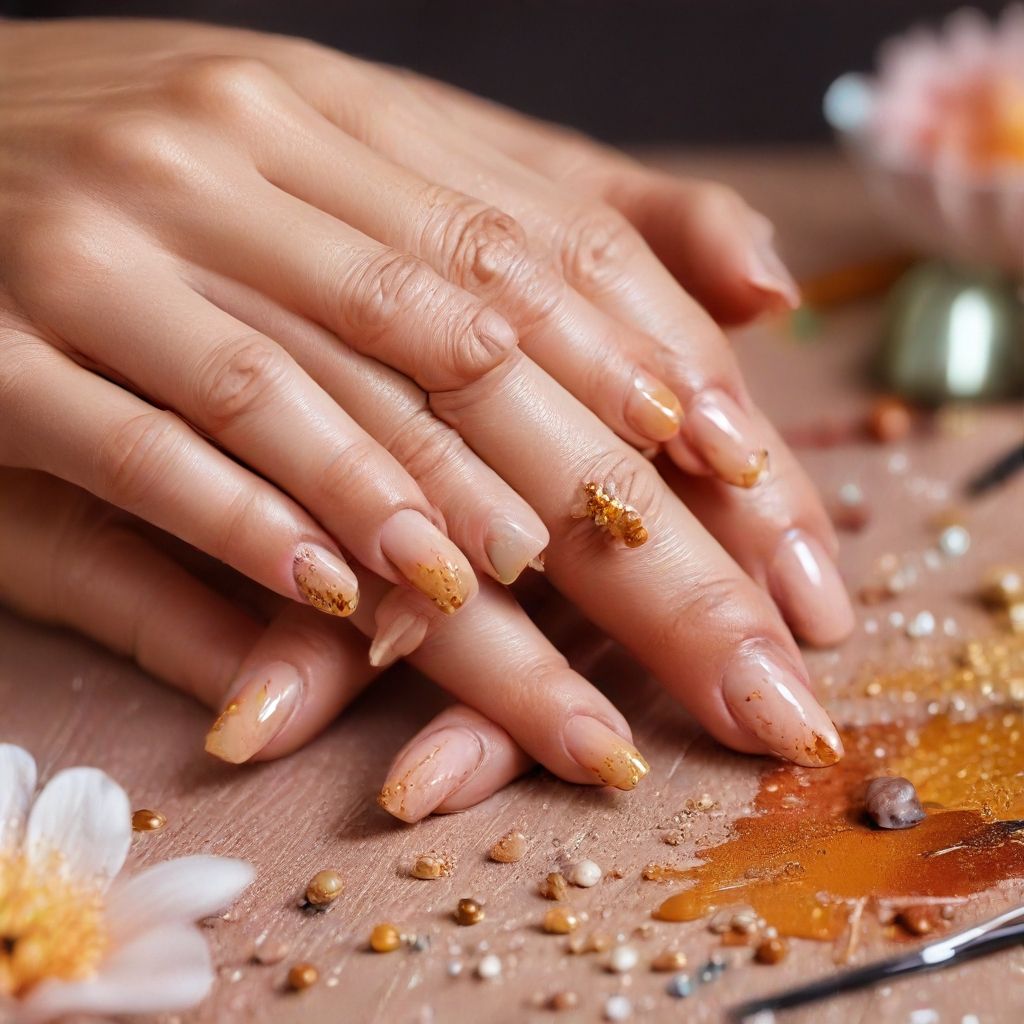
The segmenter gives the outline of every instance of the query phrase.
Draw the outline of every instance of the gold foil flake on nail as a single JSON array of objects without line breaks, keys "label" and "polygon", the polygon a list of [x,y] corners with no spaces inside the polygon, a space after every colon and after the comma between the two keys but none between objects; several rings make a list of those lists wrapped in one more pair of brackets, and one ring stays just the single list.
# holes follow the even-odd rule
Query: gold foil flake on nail
[{"label": "gold foil flake on nail", "polygon": [[306,601],[318,611],[338,617],[349,617],[358,605],[358,594],[345,594],[337,587],[325,579],[313,553],[307,549],[303,549],[295,557],[293,571],[296,584]]},{"label": "gold foil flake on nail", "polygon": [[638,751],[624,747],[603,758],[600,768],[596,769],[596,774],[602,783],[623,790],[633,790],[650,771],[649,764]]},{"label": "gold foil flake on nail", "polygon": [[605,530],[610,536],[622,540],[627,547],[634,548],[642,546],[650,537],[637,510],[615,497],[613,487],[609,484],[606,489],[594,481],[584,483],[583,488],[586,501],[585,508],[579,518],[588,518],[597,526]]},{"label": "gold foil flake on nail", "polygon": [[432,600],[437,607],[446,614],[453,614],[464,605],[466,589],[462,579],[460,568],[451,562],[445,561],[438,557],[436,565],[430,566],[421,563],[417,565],[416,578],[412,580],[414,586]]},{"label": "gold foil flake on nail", "polygon": [[805,748],[809,758],[815,760],[820,766],[830,766],[840,761],[840,756],[833,744],[820,734],[814,733],[814,746]]},{"label": "gold foil flake on nail", "polygon": [[745,469],[737,478],[736,483],[743,488],[752,488],[762,481],[768,474],[769,466],[769,455],[767,449],[761,449],[750,454],[747,460],[749,468]]}]

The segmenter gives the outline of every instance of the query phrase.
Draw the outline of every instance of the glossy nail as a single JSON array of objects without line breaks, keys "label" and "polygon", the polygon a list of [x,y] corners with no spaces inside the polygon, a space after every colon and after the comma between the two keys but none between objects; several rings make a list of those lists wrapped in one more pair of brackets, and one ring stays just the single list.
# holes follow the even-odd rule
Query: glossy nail
[{"label": "glossy nail", "polygon": [[748,256],[748,280],[754,287],[770,293],[778,299],[777,304],[783,308],[796,309],[801,301],[799,287],[779,255],[774,244],[774,231],[769,227],[756,226],[751,237],[751,246]]},{"label": "glossy nail", "polygon": [[410,654],[420,646],[428,629],[427,617],[408,611],[398,613],[393,619],[382,626],[378,625],[378,629],[369,651],[369,661],[372,666],[382,668],[389,666],[399,659]]},{"label": "glossy nail", "polygon": [[381,530],[380,543],[383,554],[412,586],[431,599],[439,609],[448,614],[455,614],[477,591],[477,581],[468,561],[459,549],[419,512],[411,509],[402,509],[387,520]]},{"label": "glossy nail", "polygon": [[275,662],[252,674],[240,688],[214,723],[207,735],[205,745],[208,752],[229,763],[239,764],[249,760],[267,745],[280,731],[287,722],[297,706],[302,693],[302,681],[295,668],[285,663]]},{"label": "glossy nail", "polygon": [[722,679],[723,697],[735,720],[779,756],[804,766],[819,767],[835,764],[843,755],[843,745],[834,724],[803,683],[786,664],[784,657],[767,642],[742,646],[727,667]]},{"label": "glossy nail", "polygon": [[633,387],[626,401],[625,416],[630,426],[644,437],[657,442],[665,442],[675,436],[679,429],[682,417],[682,408],[675,394],[663,383],[644,373],[638,373],[634,379]]},{"label": "glossy nail", "polygon": [[476,772],[483,760],[484,752],[479,738],[470,730],[458,727],[448,727],[422,738],[400,757],[391,770],[378,798],[379,805],[393,815],[407,822],[418,821],[430,813],[456,791]]},{"label": "glossy nail", "polygon": [[769,580],[771,592],[795,630],[811,643],[822,645],[838,643],[849,635],[855,624],[855,617],[846,589],[834,563],[817,540],[803,531],[795,529],[786,533],[780,541],[769,571]]},{"label": "glossy nail", "polygon": [[342,617],[350,616],[358,604],[358,584],[354,573],[340,557],[315,544],[303,544],[297,552],[293,564],[293,573],[297,589],[311,606],[326,614]]},{"label": "glossy nail", "polygon": [[633,790],[649,772],[650,766],[634,746],[602,722],[592,717],[577,715],[569,720],[564,728],[564,741],[568,753],[577,764],[594,774],[601,784],[623,790]]},{"label": "glossy nail", "polygon": [[735,486],[750,488],[759,483],[768,474],[768,455],[749,417],[730,396],[717,389],[710,389],[699,394],[691,404],[686,419],[687,430],[691,441],[720,479]]},{"label": "glossy nail", "polygon": [[485,548],[495,579],[506,585],[515,581],[526,568],[533,565],[539,558],[549,542],[549,536],[540,521],[534,530],[507,519],[503,518],[490,523]]}]

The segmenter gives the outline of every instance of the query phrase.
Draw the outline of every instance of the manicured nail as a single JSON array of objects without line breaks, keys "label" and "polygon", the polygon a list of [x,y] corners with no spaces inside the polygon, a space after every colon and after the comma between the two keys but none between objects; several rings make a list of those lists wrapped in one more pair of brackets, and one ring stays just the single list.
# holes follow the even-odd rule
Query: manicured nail
[{"label": "manicured nail", "polygon": [[758,228],[752,234],[752,243],[748,259],[748,281],[756,288],[768,292],[777,297],[781,306],[795,310],[801,302],[799,287],[780,257],[774,245],[774,232],[769,228],[763,231]]},{"label": "manicured nail", "polygon": [[466,728],[447,727],[421,739],[402,755],[393,767],[378,797],[379,805],[393,815],[407,822],[418,821],[433,811],[457,790],[476,772],[483,760],[483,746],[475,734]]},{"label": "manicured nail", "polygon": [[277,662],[269,665],[249,677],[217,719],[207,734],[205,747],[208,752],[229,763],[238,764],[247,761],[265,747],[282,729],[298,704],[302,689],[301,678],[293,667],[285,663]]},{"label": "manicured nail", "polygon": [[817,540],[803,531],[795,529],[786,533],[779,543],[769,574],[771,592],[798,633],[812,643],[824,645],[837,643],[849,635],[855,624],[855,617],[846,589],[834,563]]},{"label": "manicured nail", "polygon": [[486,553],[496,579],[505,585],[513,583],[523,571],[537,560],[548,544],[550,538],[540,522],[534,531],[505,518],[490,523],[485,547]]},{"label": "manicured nail", "polygon": [[724,699],[737,722],[744,727],[779,756],[804,766],[819,767],[835,764],[844,754],[842,742],[832,721],[799,678],[787,667],[781,654],[765,642],[740,649],[726,669],[722,682]]},{"label": "manicured nail", "polygon": [[477,591],[477,581],[468,561],[459,549],[419,512],[411,509],[404,509],[391,516],[382,527],[380,538],[381,549],[384,555],[409,582],[412,586],[431,599],[437,607],[447,614],[455,614]]},{"label": "manicured nail", "polygon": [[425,616],[406,611],[398,614],[395,618],[378,629],[369,651],[369,661],[372,666],[381,668],[389,666],[399,659],[410,654],[420,646],[428,630],[428,621]]},{"label": "manicured nail", "polygon": [[633,790],[649,772],[650,766],[634,746],[599,720],[587,716],[579,715],[570,719],[564,729],[564,740],[568,754],[583,768],[593,773],[602,784],[622,790]]},{"label": "manicured nail", "polygon": [[768,453],[761,443],[752,421],[733,399],[720,390],[710,389],[699,394],[690,406],[686,420],[690,440],[721,480],[736,486],[750,488],[759,483],[768,473]]},{"label": "manicured nail", "polygon": [[625,414],[627,421],[632,428],[648,439],[659,442],[669,441],[678,432],[682,417],[682,408],[675,394],[665,384],[641,372],[634,378],[633,387],[627,399]]},{"label": "manicured nail", "polygon": [[329,551],[315,544],[304,544],[298,549],[293,564],[293,573],[296,584],[301,594],[312,607],[327,614],[342,617],[350,616],[358,604],[358,584],[355,575],[344,561]]}]

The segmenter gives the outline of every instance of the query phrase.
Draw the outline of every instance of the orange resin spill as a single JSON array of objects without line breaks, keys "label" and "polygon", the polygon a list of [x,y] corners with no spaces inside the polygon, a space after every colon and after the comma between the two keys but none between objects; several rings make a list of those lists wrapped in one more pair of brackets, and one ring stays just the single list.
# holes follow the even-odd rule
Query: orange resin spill
[{"label": "orange resin spill", "polygon": [[[854,908],[874,899],[905,905],[932,899],[954,899],[981,892],[1007,879],[1024,877],[1024,833],[1015,831],[1012,819],[1024,818],[1024,712],[1002,708],[989,710],[965,722],[937,714],[918,727],[872,726],[845,731],[846,758],[824,772],[785,764],[763,774],[753,816],[735,821],[732,839],[697,854],[704,862],[693,868],[648,867],[645,878],[688,882],[691,886],[663,902],[653,916],[666,921],[692,921],[729,905],[750,905],[783,936],[834,941],[845,932]],[[919,826],[899,832],[875,829],[863,816],[863,793],[868,779],[885,774],[903,775],[913,781],[929,815]]]}]

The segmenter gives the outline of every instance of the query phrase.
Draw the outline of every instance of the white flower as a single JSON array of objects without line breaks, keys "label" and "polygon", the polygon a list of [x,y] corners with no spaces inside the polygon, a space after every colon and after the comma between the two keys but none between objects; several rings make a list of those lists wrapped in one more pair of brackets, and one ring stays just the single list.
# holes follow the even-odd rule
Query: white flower
[{"label": "white flower", "polygon": [[159,863],[130,878],[118,878],[131,842],[130,807],[125,792],[102,771],[81,766],[56,773],[33,802],[37,769],[31,756],[20,747],[0,743],[0,1021],[33,1024],[67,1014],[114,1014],[180,1010],[193,1006],[206,995],[214,979],[207,944],[193,922],[227,907],[251,882],[254,870],[243,861],[211,856],[195,856]]}]

